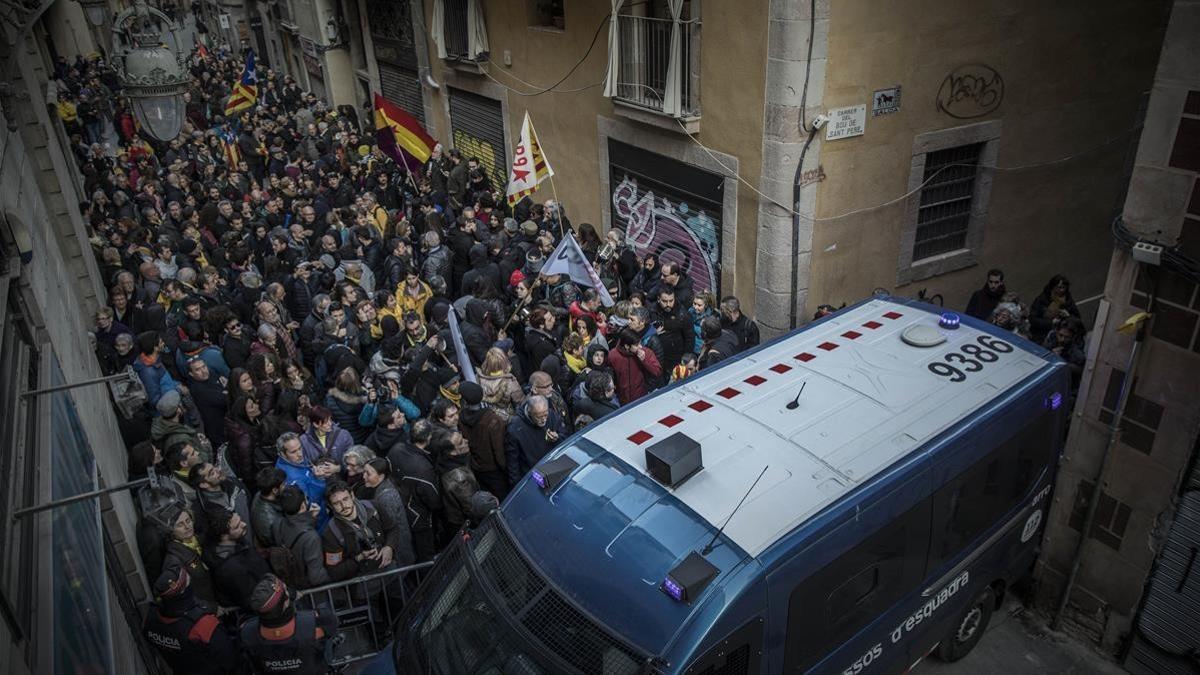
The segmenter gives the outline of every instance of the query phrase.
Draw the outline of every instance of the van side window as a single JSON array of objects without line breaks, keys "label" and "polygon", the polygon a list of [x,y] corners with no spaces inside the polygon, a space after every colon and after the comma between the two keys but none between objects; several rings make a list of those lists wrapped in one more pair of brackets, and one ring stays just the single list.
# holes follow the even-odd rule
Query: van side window
[{"label": "van side window", "polygon": [[1046,411],[999,445],[979,461],[937,490],[933,497],[933,522],[929,569],[934,570],[956,556],[967,546],[1009,513],[1026,497],[1043,470],[1054,460],[1055,438],[1055,416]]},{"label": "van side window", "polygon": [[[925,500],[878,530],[798,585],[789,598],[785,661],[785,672],[805,671],[862,628],[888,611],[896,601],[920,583],[923,576],[928,543],[929,501]],[[834,542],[857,536],[862,524],[851,521],[824,538],[822,542]]]}]

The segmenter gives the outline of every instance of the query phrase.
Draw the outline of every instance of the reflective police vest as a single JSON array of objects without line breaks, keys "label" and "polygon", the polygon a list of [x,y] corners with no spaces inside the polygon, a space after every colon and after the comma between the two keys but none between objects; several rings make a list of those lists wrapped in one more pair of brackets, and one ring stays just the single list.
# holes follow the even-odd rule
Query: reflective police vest
[{"label": "reflective police vest", "polygon": [[[325,630],[317,626],[316,615],[311,611],[298,611],[290,623],[277,629],[263,628],[258,618],[252,618],[243,625],[241,631],[242,644],[257,673],[265,674],[284,673],[306,675],[322,675],[328,671],[324,653]],[[279,638],[264,636],[264,631],[279,633]]]},{"label": "reflective police vest", "polygon": [[[233,654],[214,654],[213,638],[217,631],[221,630],[218,618],[203,607],[197,606],[189,610],[181,617],[175,618],[162,616],[157,609],[152,609],[147,615],[143,628],[145,636],[159,651],[174,673],[205,675],[209,673],[224,673],[232,664]],[[232,651],[228,640],[220,640],[220,645],[215,646],[218,651]]]}]

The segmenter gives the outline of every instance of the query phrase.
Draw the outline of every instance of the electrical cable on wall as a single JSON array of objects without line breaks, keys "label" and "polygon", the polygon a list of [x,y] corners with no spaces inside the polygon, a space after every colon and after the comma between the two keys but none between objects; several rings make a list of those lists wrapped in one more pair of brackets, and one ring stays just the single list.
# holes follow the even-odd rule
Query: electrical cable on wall
[{"label": "electrical cable on wall", "polygon": [[[552,85],[535,92],[522,92],[502,83],[490,74],[487,69],[480,69],[488,78],[510,91],[518,95],[528,97],[538,96],[553,91],[570,77],[587,59],[593,51],[600,33],[612,16],[606,14],[597,27],[587,51],[567,72],[564,76]],[[591,88],[598,85],[589,85],[580,89],[560,91],[556,93],[571,93]],[[511,73],[506,73],[521,82],[530,86],[536,86],[519,79]],[[489,57],[487,61],[488,64],[495,65]]]}]

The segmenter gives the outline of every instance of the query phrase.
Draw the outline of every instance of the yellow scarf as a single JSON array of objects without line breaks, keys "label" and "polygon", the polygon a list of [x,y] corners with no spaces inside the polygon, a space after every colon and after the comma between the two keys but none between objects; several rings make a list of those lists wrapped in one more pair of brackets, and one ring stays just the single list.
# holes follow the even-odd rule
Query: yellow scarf
[{"label": "yellow scarf", "polygon": [[564,352],[564,356],[568,367],[572,373],[579,374],[586,367],[586,362],[584,358],[576,356],[568,352]]},{"label": "yellow scarf", "polygon": [[456,405],[456,406],[460,405],[461,397],[461,393],[452,392],[443,387],[439,386],[439,391],[440,395]]}]

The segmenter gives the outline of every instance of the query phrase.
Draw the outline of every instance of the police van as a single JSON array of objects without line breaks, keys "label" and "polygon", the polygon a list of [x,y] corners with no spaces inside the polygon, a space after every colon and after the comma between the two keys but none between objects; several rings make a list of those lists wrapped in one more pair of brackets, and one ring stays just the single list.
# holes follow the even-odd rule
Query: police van
[{"label": "police van", "polygon": [[903,673],[931,652],[954,661],[975,647],[1009,587],[1032,567],[1064,434],[1068,372],[1054,354],[990,325],[909,300],[879,296],[837,313],[619,410],[563,442],[524,478],[498,511],[444,552],[399,621],[392,655],[397,672],[446,674],[827,673]]}]

